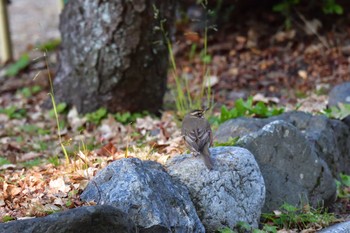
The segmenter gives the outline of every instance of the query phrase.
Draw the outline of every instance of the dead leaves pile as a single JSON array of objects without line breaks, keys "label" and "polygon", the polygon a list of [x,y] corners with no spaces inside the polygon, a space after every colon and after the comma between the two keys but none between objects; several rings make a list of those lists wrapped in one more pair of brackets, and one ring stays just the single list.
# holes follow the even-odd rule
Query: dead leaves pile
[{"label": "dead leaves pile", "polygon": [[[111,114],[98,125],[92,125],[83,117],[78,115],[74,107],[66,115],[61,113],[60,120],[66,120],[66,125],[61,131],[63,142],[69,153],[69,160],[64,159],[60,149],[54,118],[48,117],[48,112],[39,107],[43,99],[43,95],[33,96],[31,101],[18,95],[15,101],[1,97],[2,105],[16,104],[25,110],[27,114],[19,119],[11,119],[7,114],[0,114],[1,123],[0,132],[0,150],[2,157],[8,159],[11,163],[0,166],[0,211],[1,221],[31,217],[43,216],[55,212],[84,205],[90,205],[94,203],[83,203],[79,197],[87,184],[99,170],[116,160],[124,158],[137,158],[165,163],[168,158],[183,151],[180,132],[172,113],[164,113],[160,120],[149,116],[137,119],[134,123],[126,125],[117,122]],[[29,166],[25,163],[33,159],[40,159],[40,163]],[[59,164],[50,163],[49,159],[57,156]],[[89,145],[95,148],[88,150]]]}]

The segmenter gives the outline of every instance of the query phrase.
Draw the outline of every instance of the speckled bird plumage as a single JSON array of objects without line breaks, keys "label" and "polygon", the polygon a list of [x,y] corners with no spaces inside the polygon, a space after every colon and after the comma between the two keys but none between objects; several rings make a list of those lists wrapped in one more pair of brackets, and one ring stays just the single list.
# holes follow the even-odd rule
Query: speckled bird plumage
[{"label": "speckled bird plumage", "polygon": [[187,114],[184,118],[182,124],[182,133],[186,145],[193,155],[196,156],[200,155],[203,156],[206,165],[208,169],[212,169],[213,164],[210,158],[210,153],[209,148],[212,144],[212,133],[210,125],[208,121],[204,118],[204,114],[205,110],[194,110]]}]

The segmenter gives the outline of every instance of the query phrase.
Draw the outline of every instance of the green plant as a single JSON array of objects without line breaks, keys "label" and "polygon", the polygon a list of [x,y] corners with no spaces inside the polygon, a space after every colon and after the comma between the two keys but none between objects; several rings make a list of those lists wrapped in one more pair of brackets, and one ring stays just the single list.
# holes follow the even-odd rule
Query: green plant
[{"label": "green plant", "polygon": [[296,207],[285,202],[280,208],[281,209],[272,213],[263,213],[262,217],[269,226],[273,225],[280,229],[293,229],[295,228],[301,230],[311,226],[311,225],[316,224],[320,225],[325,227],[329,225],[336,220],[336,219],[333,213],[328,213],[321,208],[317,209],[312,208],[308,204],[301,208]]},{"label": "green plant", "polygon": [[56,155],[57,156],[52,156],[48,158],[48,162],[52,164],[56,167],[60,165],[60,160],[58,156]]},{"label": "green plant", "polygon": [[100,108],[94,112],[88,113],[87,112],[86,117],[88,121],[93,123],[97,125],[100,124],[100,123],[102,119],[106,118],[108,113],[106,108]]},{"label": "green plant", "polygon": [[26,110],[24,109],[18,109],[18,108],[14,106],[10,106],[6,108],[0,108],[0,114],[5,114],[11,119],[20,119],[25,117],[26,115]]},{"label": "green plant", "polygon": [[[191,93],[189,86],[188,79],[180,77],[177,73],[177,67],[172,47],[172,43],[165,29],[166,20],[159,17],[159,11],[153,4],[155,19],[159,19],[159,27],[155,27],[155,30],[159,30],[163,34],[163,38],[168,49],[171,68],[175,82],[175,88],[174,93],[175,97],[175,101],[177,112],[180,118],[183,118],[186,113],[190,110],[203,108],[203,100],[206,99],[207,104],[211,104],[212,101],[211,96],[211,86],[206,84],[209,76],[209,70],[207,65],[211,62],[211,57],[208,53],[207,45],[208,39],[208,26],[205,27],[204,36],[204,42],[202,51],[200,55],[203,63],[202,82],[200,91],[197,93]],[[193,57],[193,53],[196,48],[192,46],[191,50],[190,57]],[[207,4],[207,1],[201,1],[201,5],[205,8]]]},{"label": "green plant", "polygon": [[299,4],[300,0],[284,0],[278,3],[273,6],[273,11],[280,13],[285,17],[285,25],[286,29],[290,29],[292,24],[291,12],[294,6],[298,4]]},{"label": "green plant", "polygon": [[323,0],[323,4],[322,9],[325,14],[335,14],[342,15],[344,10],[343,11],[343,7],[341,5],[337,4],[335,0]]},{"label": "green plant", "polygon": [[136,121],[137,118],[140,118],[144,116],[148,115],[150,114],[146,111],[145,111],[141,113],[132,113],[128,112],[122,113],[117,112],[114,116],[117,121],[123,124],[128,124]]},{"label": "green plant", "polygon": [[38,49],[43,52],[49,52],[54,50],[58,48],[58,47],[61,43],[61,40],[59,39],[54,39],[50,40],[42,44],[40,44],[38,45]]},{"label": "green plant", "polygon": [[328,118],[343,119],[348,116],[350,115],[350,104],[340,103],[339,102],[337,106],[333,106],[324,110],[320,112],[328,117]]},{"label": "green plant", "polygon": [[340,180],[336,180],[337,192],[337,196],[340,198],[350,198],[350,176],[342,173],[340,173],[339,178],[340,176]]},{"label": "green plant", "polygon": [[234,146],[237,142],[239,139],[239,137],[235,137],[233,138],[231,137],[227,140],[229,141],[223,142],[216,142],[215,140],[214,145],[214,147],[223,146]]},{"label": "green plant", "polygon": [[30,63],[30,59],[28,54],[23,54],[16,62],[12,64],[6,69],[5,74],[7,76],[14,76],[16,75],[23,70],[28,67]]},{"label": "green plant", "polygon": [[28,125],[24,125],[20,127],[21,131],[25,131],[23,132],[30,134],[47,135],[50,134],[51,131],[47,129],[43,129],[37,126],[38,125],[26,124]]},{"label": "green plant", "polygon": [[[62,139],[61,134],[61,129],[59,120],[58,115],[58,111],[57,107],[54,96],[54,92],[53,85],[50,72],[48,72],[49,83],[50,85],[50,90],[49,94],[51,98],[51,101],[53,106],[53,110],[52,110],[56,120],[57,132],[58,138],[64,155],[66,160],[66,164],[68,165],[70,160]],[[46,57],[46,53],[44,53],[46,67],[48,71],[49,69],[48,62]],[[61,103],[63,107],[61,108],[65,109],[66,107],[67,106],[63,103]]]},{"label": "green plant", "polygon": [[19,93],[21,93],[24,97],[28,98],[36,94],[41,91],[41,87],[37,85],[36,85],[32,87],[25,87],[20,90],[19,89]]},{"label": "green plant", "polygon": [[57,104],[59,105],[54,104],[56,105],[49,111],[49,116],[53,118],[56,117],[56,113],[59,114],[66,112],[68,108],[67,109],[67,104],[62,102],[62,103]]},{"label": "green plant", "polygon": [[0,157],[0,166],[7,164],[11,164],[11,162],[5,158],[4,157]]},{"label": "green plant", "polygon": [[21,163],[21,164],[25,167],[32,168],[30,167],[38,166],[42,163],[42,159],[38,158],[37,158]]},{"label": "green plant", "polygon": [[253,99],[254,98],[250,97],[245,101],[243,99],[239,99],[235,101],[235,107],[229,110],[224,104],[221,109],[221,114],[219,120],[220,124],[230,119],[246,116],[251,116],[265,118],[263,117],[268,117],[278,115],[284,112],[284,108],[279,108],[275,106],[271,107],[268,107],[265,103],[261,102],[257,102],[256,104],[253,103]]},{"label": "green plant", "polygon": [[2,221],[4,222],[8,222],[14,220],[15,220],[15,218],[11,216],[5,215],[2,217]]}]

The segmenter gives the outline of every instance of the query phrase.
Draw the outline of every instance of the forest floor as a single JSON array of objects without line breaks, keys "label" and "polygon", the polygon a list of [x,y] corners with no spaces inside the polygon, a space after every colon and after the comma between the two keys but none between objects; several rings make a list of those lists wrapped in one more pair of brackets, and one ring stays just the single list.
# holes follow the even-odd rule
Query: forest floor
[{"label": "forest floor", "polygon": [[[79,115],[74,108],[68,110],[63,104],[58,107],[61,130],[57,131],[57,125],[53,110],[42,109],[43,102],[49,98],[49,73],[53,78],[57,67],[56,57],[58,50],[52,50],[43,60],[43,52],[31,50],[37,46],[24,40],[20,43],[22,48],[26,48],[31,60],[25,69],[10,77],[5,76],[5,67],[0,69],[0,188],[4,192],[0,193],[0,222],[30,216],[42,216],[58,211],[92,203],[83,203],[78,197],[89,181],[99,170],[115,160],[128,157],[135,157],[154,160],[163,163],[170,157],[185,151],[179,128],[179,121],[175,118],[174,109],[168,107],[160,118],[122,114],[118,116],[101,112],[83,116]],[[252,96],[257,100],[275,104],[288,110],[298,109],[316,114],[326,108],[328,92],[332,86],[349,80],[350,28],[342,18],[335,18],[332,28],[313,21],[306,21],[301,14],[295,18],[295,23],[290,30],[284,30],[283,20],[275,14],[266,12],[258,15],[250,14],[239,16],[247,20],[236,23],[225,22],[216,26],[207,24],[207,28],[217,27],[217,31],[209,30],[207,38],[203,32],[205,26],[179,21],[173,47],[179,75],[188,79],[191,94],[199,91],[203,82],[203,66],[209,67],[210,84],[215,104],[214,115],[218,115],[220,107],[224,105],[230,108],[236,99]],[[350,212],[349,200],[343,201],[343,210],[337,209],[337,215],[348,219]],[[169,71],[169,93],[167,93],[167,105],[174,106],[171,92],[174,88],[174,79]],[[208,41],[207,58],[202,57],[204,41]],[[67,158],[62,152],[62,144],[67,151]],[[48,69],[45,60],[50,64]]]}]

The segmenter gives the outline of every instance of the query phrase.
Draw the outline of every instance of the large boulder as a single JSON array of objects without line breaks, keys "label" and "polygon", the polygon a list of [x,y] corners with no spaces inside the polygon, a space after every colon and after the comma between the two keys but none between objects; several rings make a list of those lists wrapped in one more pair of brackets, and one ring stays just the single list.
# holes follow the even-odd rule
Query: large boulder
[{"label": "large boulder", "polygon": [[210,149],[211,155],[214,165],[212,170],[207,169],[201,158],[190,155],[183,155],[175,157],[168,161],[167,166],[168,173],[175,179],[187,186],[199,216],[208,232],[213,232],[226,226],[233,228],[236,226],[237,222],[242,221],[248,223],[254,227],[258,227],[262,206],[264,205],[265,193],[265,188],[264,181],[253,155],[247,150],[243,148],[233,147],[219,147]]},{"label": "large boulder", "polygon": [[82,207],[61,212],[49,215],[45,217],[14,221],[6,223],[0,224],[0,232],[7,233],[55,233],[78,232],[101,233],[119,232],[132,233],[136,232],[136,227],[133,221],[123,212],[114,207],[106,205],[99,206]]},{"label": "large boulder", "polygon": [[340,172],[350,174],[350,131],[348,126],[341,121],[328,118],[322,115],[313,115],[308,113],[296,111],[291,111],[277,116],[264,119],[246,118],[239,118],[226,121],[219,127],[215,134],[215,139],[220,142],[225,142],[231,137],[241,137],[257,131],[267,124],[277,120],[283,120],[293,125],[304,134],[306,139],[317,155],[327,163],[332,172],[333,176],[337,178]]},{"label": "large boulder", "polygon": [[[336,192],[336,188],[334,180],[328,166],[318,154],[315,148],[297,128],[291,124],[281,120],[278,120],[267,124],[257,131],[244,135],[236,144],[247,149],[255,156],[264,178],[266,186],[266,199],[263,211],[268,212],[277,209],[285,202],[294,205],[305,203],[309,203],[316,207],[319,204],[329,204],[334,200]],[[266,118],[261,124],[267,122]],[[255,119],[252,124],[257,124]]]},{"label": "large boulder", "polygon": [[206,232],[198,217],[189,195],[188,191],[184,186],[174,182],[171,178],[158,163],[151,161],[143,161],[133,158],[119,160],[112,163],[98,173],[94,179],[90,182],[80,197],[86,201],[94,201],[100,204],[107,204],[115,207],[128,214],[129,217],[134,220],[140,232],[152,232],[156,233],[177,232]]},{"label": "large boulder", "polygon": [[329,94],[328,105],[331,106],[335,106],[339,103],[345,103],[350,104],[350,82],[346,82],[335,86],[332,88]]},{"label": "large boulder", "polygon": [[[335,87],[332,88],[329,94],[328,105],[330,107],[337,106],[340,104],[350,104],[350,82],[346,82],[335,86]],[[341,120],[345,123],[350,127],[350,117],[349,115],[343,119]]]}]

